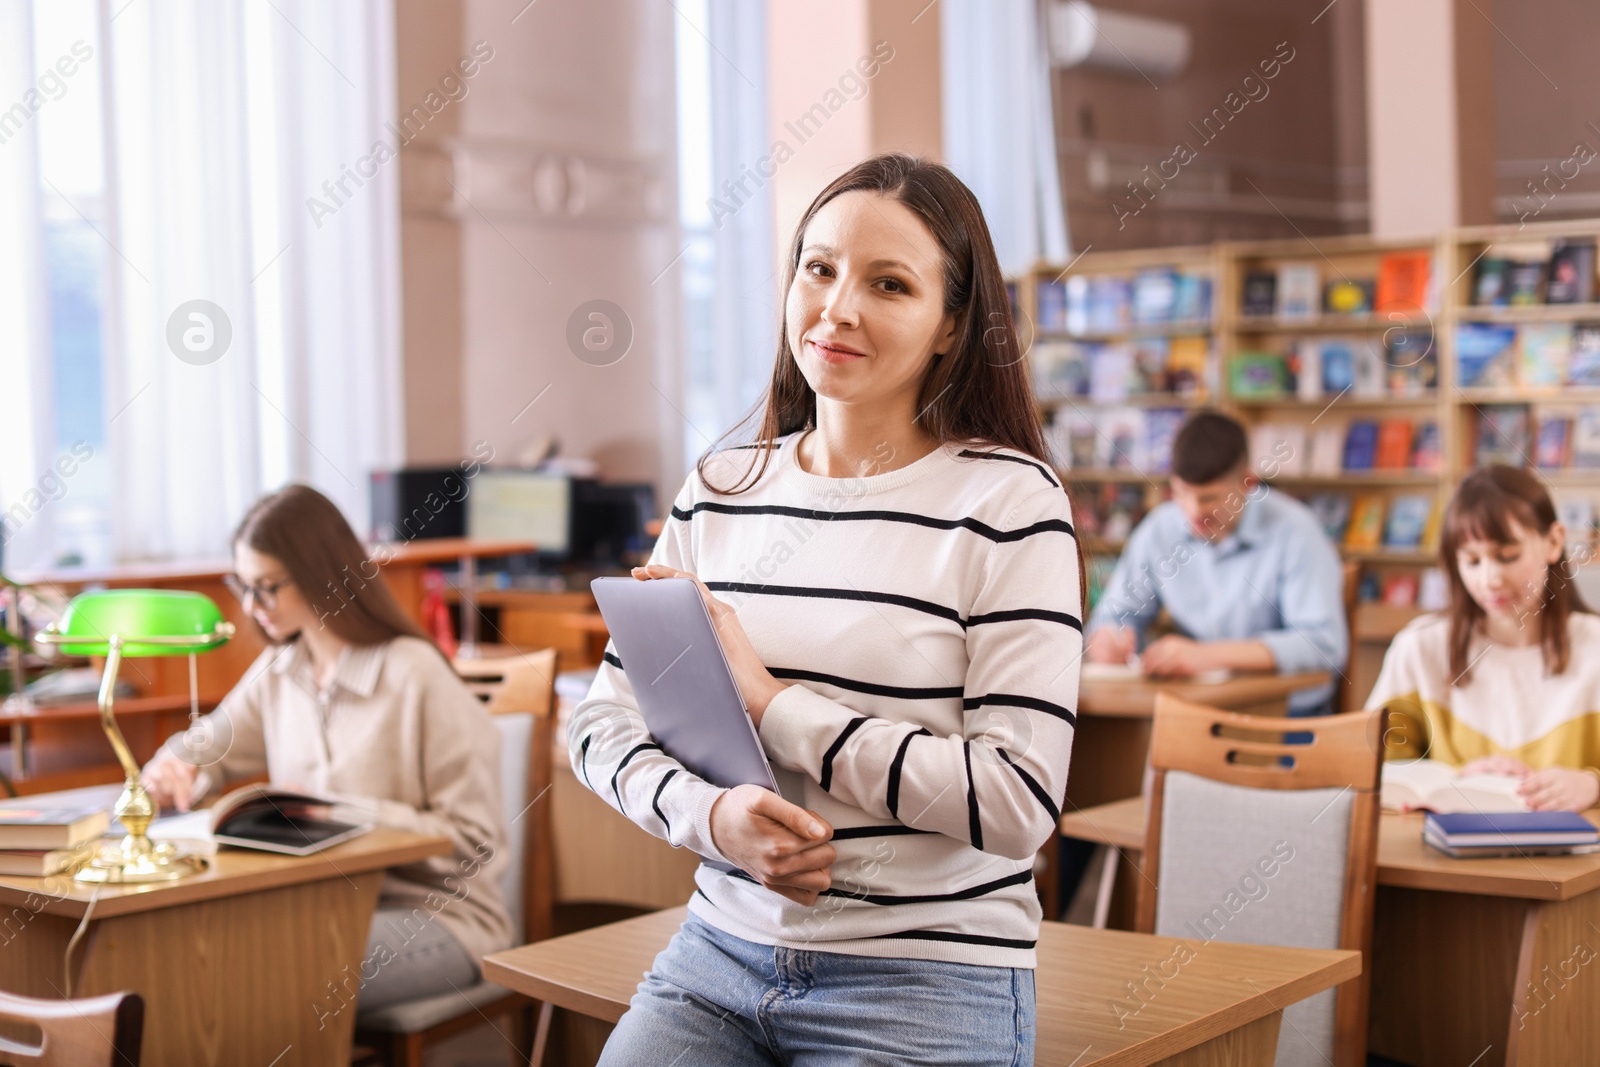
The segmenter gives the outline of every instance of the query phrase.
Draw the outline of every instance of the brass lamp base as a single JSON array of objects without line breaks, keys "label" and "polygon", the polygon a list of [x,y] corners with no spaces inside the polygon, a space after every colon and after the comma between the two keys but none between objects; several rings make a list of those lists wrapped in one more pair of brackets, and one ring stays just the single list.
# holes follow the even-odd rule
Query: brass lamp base
[{"label": "brass lamp base", "polygon": [[152,842],[147,837],[128,835],[121,843],[103,846],[90,861],[73,874],[76,882],[107,884],[134,884],[172,881],[203,872],[210,865],[205,857],[187,853],[169,842]]},{"label": "brass lamp base", "polygon": [[172,881],[203,872],[209,865],[207,858],[186,852],[172,842],[152,842],[145,833],[155,813],[155,807],[141,782],[131,773],[111,813],[129,832],[119,843],[102,846],[88,862],[74,873],[74,881],[86,883],[111,884],[134,884]]}]

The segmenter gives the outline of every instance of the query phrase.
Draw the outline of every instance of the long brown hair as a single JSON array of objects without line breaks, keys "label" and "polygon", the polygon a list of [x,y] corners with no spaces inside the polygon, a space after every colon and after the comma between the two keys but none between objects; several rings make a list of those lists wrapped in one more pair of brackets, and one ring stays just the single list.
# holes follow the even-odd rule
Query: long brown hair
[{"label": "long brown hair", "polygon": [[418,625],[405,615],[378,572],[378,568],[334,502],[307,485],[293,484],[259,499],[240,521],[232,541],[279,560],[292,582],[316,613],[321,624],[353,646],[375,645],[403,635],[428,639]]},{"label": "long brown hair", "polygon": [[[1486,614],[1468,592],[1460,576],[1456,552],[1468,540],[1484,540],[1503,545],[1516,542],[1520,529],[1545,536],[1557,521],[1555,505],[1542,483],[1530,471],[1506,465],[1489,465],[1468,475],[1457,489],[1445,513],[1440,546],[1441,561],[1449,580],[1449,669],[1457,687],[1470,683],[1469,647]],[[1538,620],[1544,667],[1549,675],[1563,674],[1570,660],[1568,621],[1572,612],[1589,612],[1573,582],[1564,546],[1557,562],[1547,567]]]},{"label": "long brown hair", "polygon": [[[919,216],[941,248],[944,310],[954,316],[956,341],[949,352],[934,357],[920,385],[917,425],[941,444],[969,442],[1006,446],[1049,463],[1039,417],[990,233],[976,197],[947,167],[915,156],[891,152],[864,160],[830,183],[810,204],[795,231],[785,267],[782,291],[786,295],[798,270],[805,234],[815,215],[832,200],[847,192],[866,191],[896,200]],[[816,425],[816,396],[802,375],[788,341],[786,309],[780,320],[776,358],[766,398],[719,441],[760,419],[751,462],[740,482],[725,489],[706,481],[707,465],[717,445],[701,456],[696,467],[702,481],[719,493],[736,494],[752,488],[765,472],[778,438]]]}]

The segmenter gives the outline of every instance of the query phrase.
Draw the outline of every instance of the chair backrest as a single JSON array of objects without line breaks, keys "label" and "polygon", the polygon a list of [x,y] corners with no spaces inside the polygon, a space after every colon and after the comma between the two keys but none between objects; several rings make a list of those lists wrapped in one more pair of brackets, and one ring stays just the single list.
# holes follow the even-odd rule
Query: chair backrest
[{"label": "chair backrest", "polygon": [[500,736],[502,799],[508,826],[510,861],[505,877],[504,894],[516,945],[550,936],[553,899],[553,871],[549,803],[545,795],[550,785],[554,722],[554,682],[557,671],[557,650],[546,649],[536,652],[454,661],[457,672],[492,714]]},{"label": "chair backrest", "polygon": [[0,1062],[41,1067],[139,1067],[145,1004],[137,993],[120,993],[74,1000],[38,999],[0,992],[0,1021],[37,1027],[42,1036],[37,1046],[0,1036]]},{"label": "chair backrest", "polygon": [[1359,561],[1347,560],[1343,562],[1342,594],[1347,632],[1347,656],[1345,665],[1335,680],[1331,706],[1334,712],[1345,711],[1350,700],[1350,687],[1355,668],[1357,652],[1356,645],[1356,614],[1359,603],[1359,595],[1361,568]]},{"label": "chair backrest", "polygon": [[[1363,711],[1320,717],[1277,719],[1217,710],[1160,693],[1157,697],[1150,748],[1150,792],[1135,925],[1138,930],[1165,936],[1361,951],[1364,963],[1361,978],[1286,1008],[1277,1051],[1276,1067],[1361,1067],[1365,1059],[1384,711]],[[1288,732],[1312,737],[1308,743],[1285,743]]]}]

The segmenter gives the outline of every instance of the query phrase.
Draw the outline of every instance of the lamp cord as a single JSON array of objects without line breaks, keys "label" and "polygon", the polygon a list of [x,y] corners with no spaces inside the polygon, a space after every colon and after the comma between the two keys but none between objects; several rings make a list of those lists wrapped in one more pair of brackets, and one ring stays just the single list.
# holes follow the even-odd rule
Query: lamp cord
[{"label": "lamp cord", "polygon": [[64,955],[65,1000],[73,997],[74,977],[71,961],[75,950],[87,929],[95,908],[102,886],[97,883],[93,889],[83,917],[67,945]]}]

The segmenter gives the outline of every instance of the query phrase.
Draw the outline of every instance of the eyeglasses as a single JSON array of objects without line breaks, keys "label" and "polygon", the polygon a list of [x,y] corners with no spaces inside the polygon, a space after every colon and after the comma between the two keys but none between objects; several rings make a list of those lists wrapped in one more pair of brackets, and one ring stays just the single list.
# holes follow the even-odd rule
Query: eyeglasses
[{"label": "eyeglasses", "polygon": [[241,603],[248,608],[251,597],[265,609],[269,611],[276,609],[279,592],[285,587],[293,583],[287,578],[272,582],[261,582],[254,585],[247,584],[236,574],[228,574],[223,577],[224,584]]}]

